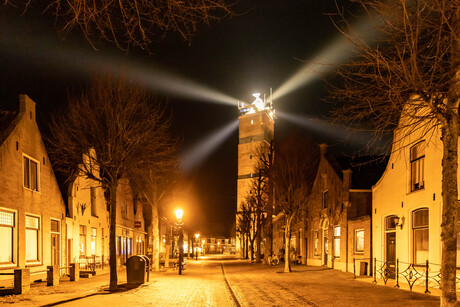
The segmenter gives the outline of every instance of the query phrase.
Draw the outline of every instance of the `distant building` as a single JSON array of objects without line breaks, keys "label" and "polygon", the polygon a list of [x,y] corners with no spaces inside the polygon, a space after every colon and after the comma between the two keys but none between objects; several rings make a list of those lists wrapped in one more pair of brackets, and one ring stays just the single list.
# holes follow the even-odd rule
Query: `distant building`
[{"label": "distant building", "polygon": [[200,237],[200,246],[203,254],[234,254],[236,251],[236,242],[235,238],[229,237],[231,238],[220,236],[212,236],[204,235]]},{"label": "distant building", "polygon": [[66,213],[66,208],[36,121],[35,104],[27,95],[20,95],[19,112],[0,112],[0,238],[1,245],[0,252],[0,270],[10,270],[14,268],[30,268],[32,275],[31,280],[46,277],[46,273],[32,274],[37,271],[43,271],[47,265],[57,265],[64,266],[68,263],[66,257],[66,226],[64,221]]},{"label": "distant building", "polygon": [[[255,166],[258,161],[257,150],[263,146],[268,146],[274,138],[274,113],[272,101],[267,101],[259,97],[261,95],[257,93],[252,95],[256,98],[252,104],[240,103],[239,108],[239,133],[238,156],[237,202],[237,211],[236,224],[238,230],[238,212],[241,212],[241,205],[249,192],[251,185],[251,181],[255,176]],[[236,248],[238,252],[242,253],[242,238],[237,231]]]}]

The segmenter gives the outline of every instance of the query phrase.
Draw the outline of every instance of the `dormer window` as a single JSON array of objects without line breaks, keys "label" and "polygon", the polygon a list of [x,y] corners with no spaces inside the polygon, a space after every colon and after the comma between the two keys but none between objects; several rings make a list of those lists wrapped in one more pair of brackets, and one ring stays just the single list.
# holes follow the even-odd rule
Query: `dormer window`
[{"label": "dormer window", "polygon": [[424,170],[425,148],[425,141],[423,141],[411,147],[410,152],[411,174],[411,191],[419,190],[424,188]]}]

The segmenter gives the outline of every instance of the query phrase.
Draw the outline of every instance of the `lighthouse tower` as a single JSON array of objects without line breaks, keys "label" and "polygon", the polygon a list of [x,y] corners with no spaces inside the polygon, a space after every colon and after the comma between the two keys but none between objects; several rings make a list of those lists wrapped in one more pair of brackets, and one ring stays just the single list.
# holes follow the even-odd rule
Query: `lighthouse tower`
[{"label": "lighthouse tower", "polygon": [[[251,186],[251,180],[257,174],[254,174],[256,164],[258,161],[257,150],[263,146],[269,146],[274,137],[274,130],[275,112],[273,108],[273,103],[271,97],[267,100],[260,97],[260,93],[253,94],[255,100],[250,104],[239,102],[239,133],[238,156],[237,200],[237,211],[236,224],[238,230],[238,215],[241,211],[241,205],[249,191]],[[237,232],[236,249],[242,254],[241,238]]]}]

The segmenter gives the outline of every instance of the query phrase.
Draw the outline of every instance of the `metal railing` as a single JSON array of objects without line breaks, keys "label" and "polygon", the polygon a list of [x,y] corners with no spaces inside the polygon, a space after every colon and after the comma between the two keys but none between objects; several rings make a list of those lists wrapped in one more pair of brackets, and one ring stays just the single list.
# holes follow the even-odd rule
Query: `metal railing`
[{"label": "metal railing", "polygon": [[[388,279],[394,279],[396,283],[394,287],[400,288],[400,283],[406,283],[412,292],[414,286],[421,286],[425,288],[425,293],[431,293],[430,288],[440,288],[441,280],[440,264],[431,263],[427,260],[424,264],[417,264],[399,261],[397,258],[395,262],[380,261],[375,258],[373,260],[373,283],[377,283],[377,276],[378,274],[386,286]],[[460,287],[460,275],[457,275],[456,280],[457,287]]]}]

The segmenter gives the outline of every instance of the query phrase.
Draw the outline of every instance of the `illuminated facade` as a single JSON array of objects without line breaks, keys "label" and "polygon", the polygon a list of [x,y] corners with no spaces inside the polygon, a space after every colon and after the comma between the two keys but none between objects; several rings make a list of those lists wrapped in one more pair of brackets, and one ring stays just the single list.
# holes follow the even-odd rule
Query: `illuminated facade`
[{"label": "illuminated facade", "polygon": [[[252,94],[256,98],[251,104],[243,103],[239,103],[239,133],[238,156],[237,202],[237,211],[241,212],[241,205],[249,191],[251,184],[251,180],[254,176],[255,165],[257,162],[257,150],[263,146],[268,146],[274,137],[274,126],[275,114],[271,100],[267,100],[260,98],[260,93]],[[237,232],[236,250],[241,252],[241,239]],[[236,220],[238,230],[238,216]]]}]

